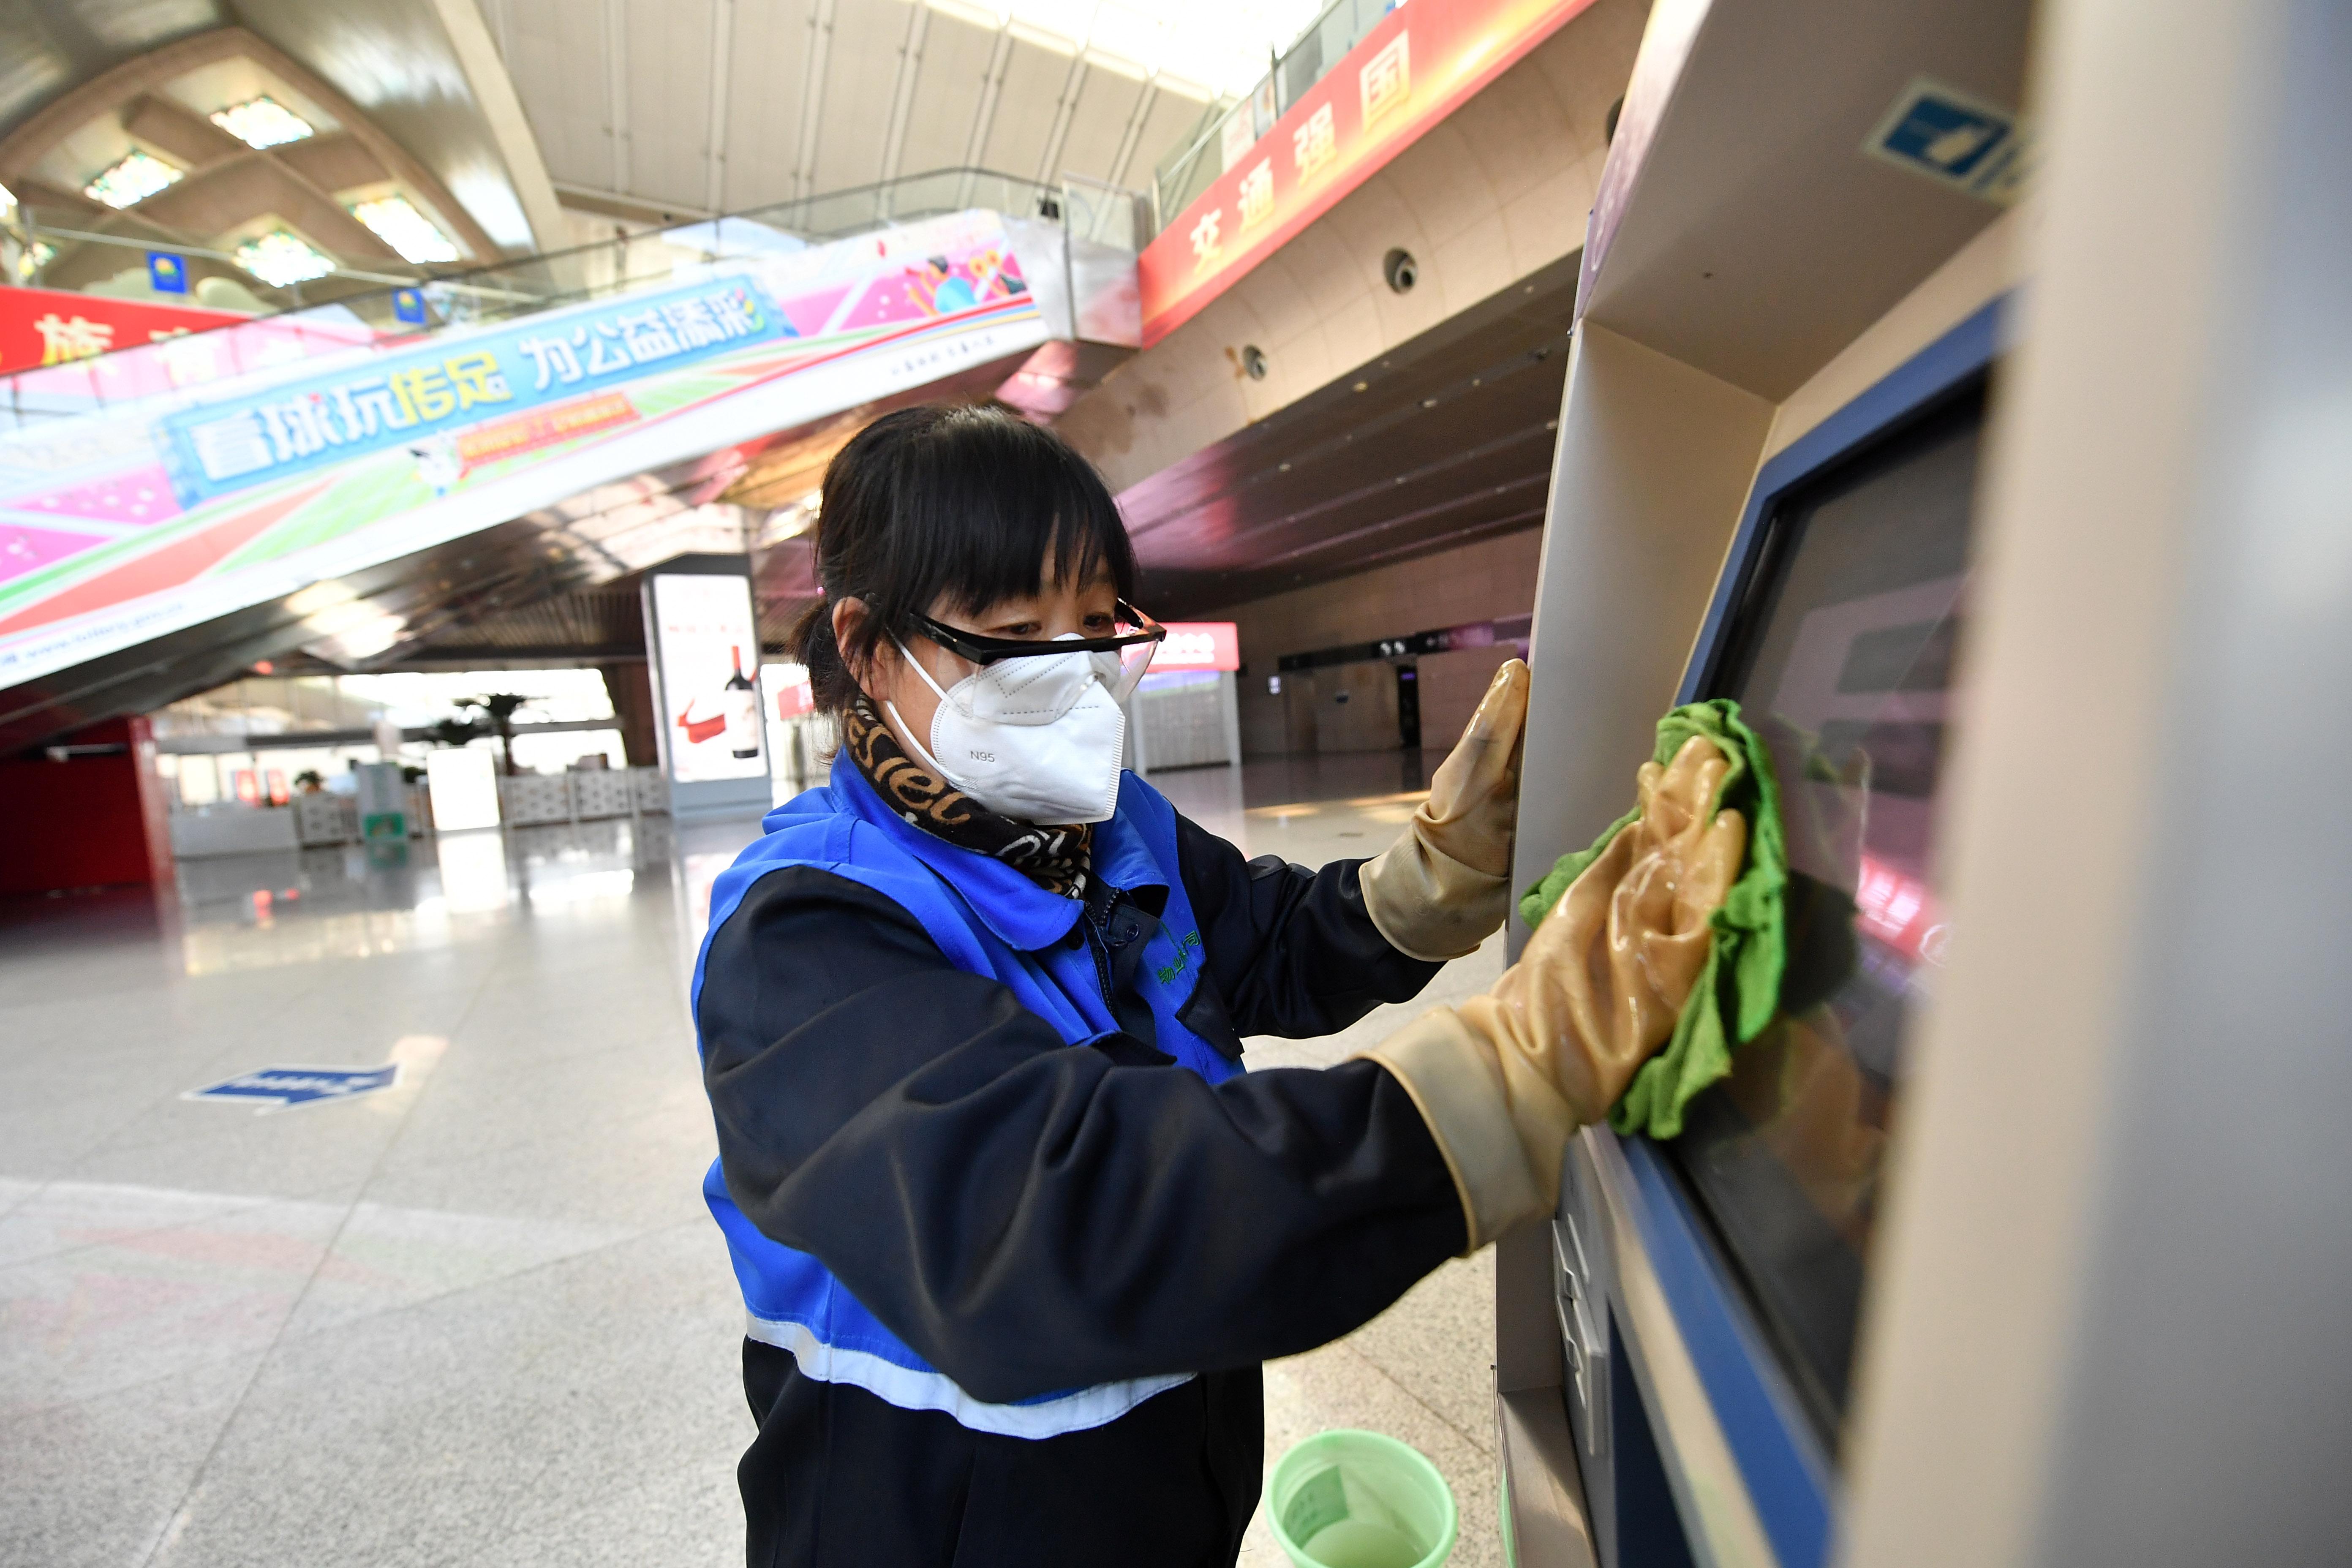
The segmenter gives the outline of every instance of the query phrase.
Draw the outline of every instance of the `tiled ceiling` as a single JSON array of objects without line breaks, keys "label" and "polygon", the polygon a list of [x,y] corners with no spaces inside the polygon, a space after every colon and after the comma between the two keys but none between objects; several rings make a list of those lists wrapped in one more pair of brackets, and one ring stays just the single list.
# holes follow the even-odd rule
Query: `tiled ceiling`
[{"label": "tiled ceiling", "polygon": [[[735,211],[940,168],[975,166],[1045,181],[1069,174],[1141,189],[1160,155],[1197,129],[1213,88],[1111,53],[1101,45],[1025,20],[1036,8],[883,0],[479,0],[558,190],[575,197],[613,196],[666,212]],[[1108,6],[1066,5],[1074,32]]]},{"label": "tiled ceiling", "polygon": [[[0,138],[22,130],[58,100],[114,70],[133,68],[152,52],[223,29],[244,28],[320,78],[446,188],[495,247],[519,252],[536,243],[489,110],[476,97],[473,82],[436,0],[0,0]],[[94,174],[109,160],[94,153],[80,175]]]}]

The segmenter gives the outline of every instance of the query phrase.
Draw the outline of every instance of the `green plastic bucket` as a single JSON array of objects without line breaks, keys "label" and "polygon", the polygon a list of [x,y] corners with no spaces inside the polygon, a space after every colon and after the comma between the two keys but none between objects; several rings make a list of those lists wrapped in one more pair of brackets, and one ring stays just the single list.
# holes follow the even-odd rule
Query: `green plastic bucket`
[{"label": "green plastic bucket", "polygon": [[1414,1448],[1394,1438],[1366,1431],[1339,1429],[1320,1433],[1293,1447],[1275,1466],[1265,1489],[1267,1515],[1276,1540],[1297,1568],[1437,1568],[1450,1556],[1456,1541],[1459,1517],[1454,1494],[1436,1468]]}]

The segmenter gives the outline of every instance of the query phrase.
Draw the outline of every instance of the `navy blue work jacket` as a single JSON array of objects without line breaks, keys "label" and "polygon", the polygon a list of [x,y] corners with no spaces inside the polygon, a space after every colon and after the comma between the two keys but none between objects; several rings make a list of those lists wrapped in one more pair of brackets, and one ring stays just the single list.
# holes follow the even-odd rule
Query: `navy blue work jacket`
[{"label": "navy blue work jacket", "polygon": [[[693,997],[720,1151],[704,1184],[748,1306],[745,1380],[762,1430],[741,1471],[754,1563],[985,1562],[1056,1563],[1055,1532],[1069,1529],[1073,1561],[1100,1562],[1104,1531],[1142,1531],[1126,1563],[1229,1563],[1255,1499],[1260,1436],[1255,1363],[1344,1334],[1463,1244],[1463,1215],[1441,1156],[1403,1090],[1376,1064],[1242,1073],[1243,1035],[1324,1035],[1419,990],[1436,968],[1389,949],[1363,910],[1354,861],[1307,870],[1241,857],[1130,774],[1095,838],[1090,897],[1074,900],[898,818],[845,759],[830,781],[770,814],[766,835],[718,879]],[[844,1499],[866,1496],[865,1534],[845,1534]],[[1064,1496],[1051,1530],[1017,1498]],[[1094,1495],[1072,1522],[1066,1498],[1072,1486]],[[971,1478],[1001,1471],[982,1507]]]}]

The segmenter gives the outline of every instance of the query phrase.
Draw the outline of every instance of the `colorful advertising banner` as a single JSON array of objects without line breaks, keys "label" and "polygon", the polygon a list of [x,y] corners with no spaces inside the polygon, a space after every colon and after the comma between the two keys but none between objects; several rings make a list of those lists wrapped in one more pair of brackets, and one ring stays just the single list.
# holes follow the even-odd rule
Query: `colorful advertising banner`
[{"label": "colorful advertising banner", "polygon": [[662,748],[672,783],[686,784],[763,776],[768,769],[761,737],[764,726],[754,680],[760,649],[749,576],[720,574],[658,574],[651,578],[653,650],[662,701]]},{"label": "colorful advertising banner", "polygon": [[[825,416],[1034,350],[1066,319],[1058,228],[974,211],[808,249],[684,268],[656,289],[545,312],[509,324],[380,342],[24,426],[0,438],[0,689],[503,521],[600,485]],[[322,594],[316,607],[320,637],[364,658],[340,626],[358,611]],[[1013,246],[1016,233],[1039,258],[1026,269]]]},{"label": "colorful advertising banner", "polygon": [[187,507],[266,480],[285,479],[396,447],[407,448],[437,496],[483,462],[516,458],[551,444],[626,422],[625,397],[597,396],[597,389],[657,371],[683,368],[737,348],[800,335],[746,280],[726,280],[619,302],[551,326],[534,319],[521,326],[367,360],[363,367],[167,416],[155,427],[166,444],[165,468],[179,502]]},{"label": "colorful advertising banner", "polygon": [[0,374],[60,364],[247,321],[249,318],[235,312],[110,298],[62,290],[26,288],[0,288]]},{"label": "colorful advertising banner", "polygon": [[1145,347],[1157,343],[1557,29],[1588,7],[1593,0],[1414,0],[1391,13],[1247,150],[1232,158],[1214,184],[1150,242],[1138,263]]}]

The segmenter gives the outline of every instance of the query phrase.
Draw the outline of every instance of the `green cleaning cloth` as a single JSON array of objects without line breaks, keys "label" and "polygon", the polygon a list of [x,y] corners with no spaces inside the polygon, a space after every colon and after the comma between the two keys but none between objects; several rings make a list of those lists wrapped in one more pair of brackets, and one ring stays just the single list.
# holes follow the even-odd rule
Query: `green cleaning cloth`
[{"label": "green cleaning cloth", "polygon": [[[1658,722],[1654,761],[1665,766],[1693,735],[1705,735],[1729,762],[1711,809],[1737,809],[1748,823],[1747,862],[1722,905],[1710,917],[1710,952],[1665,1047],[1639,1069],[1610,1117],[1620,1132],[1645,1132],[1656,1140],[1679,1136],[1688,1101],[1730,1071],[1732,1048],[1754,1039],[1779,1012],[1789,951],[1790,869],[1779,786],[1765,742],[1741,720],[1738,702],[1717,700],[1675,708]],[[1577,878],[1639,814],[1638,806],[1609,827],[1588,849],[1566,855],[1519,902],[1519,911],[1530,929],[1539,922]]]}]

